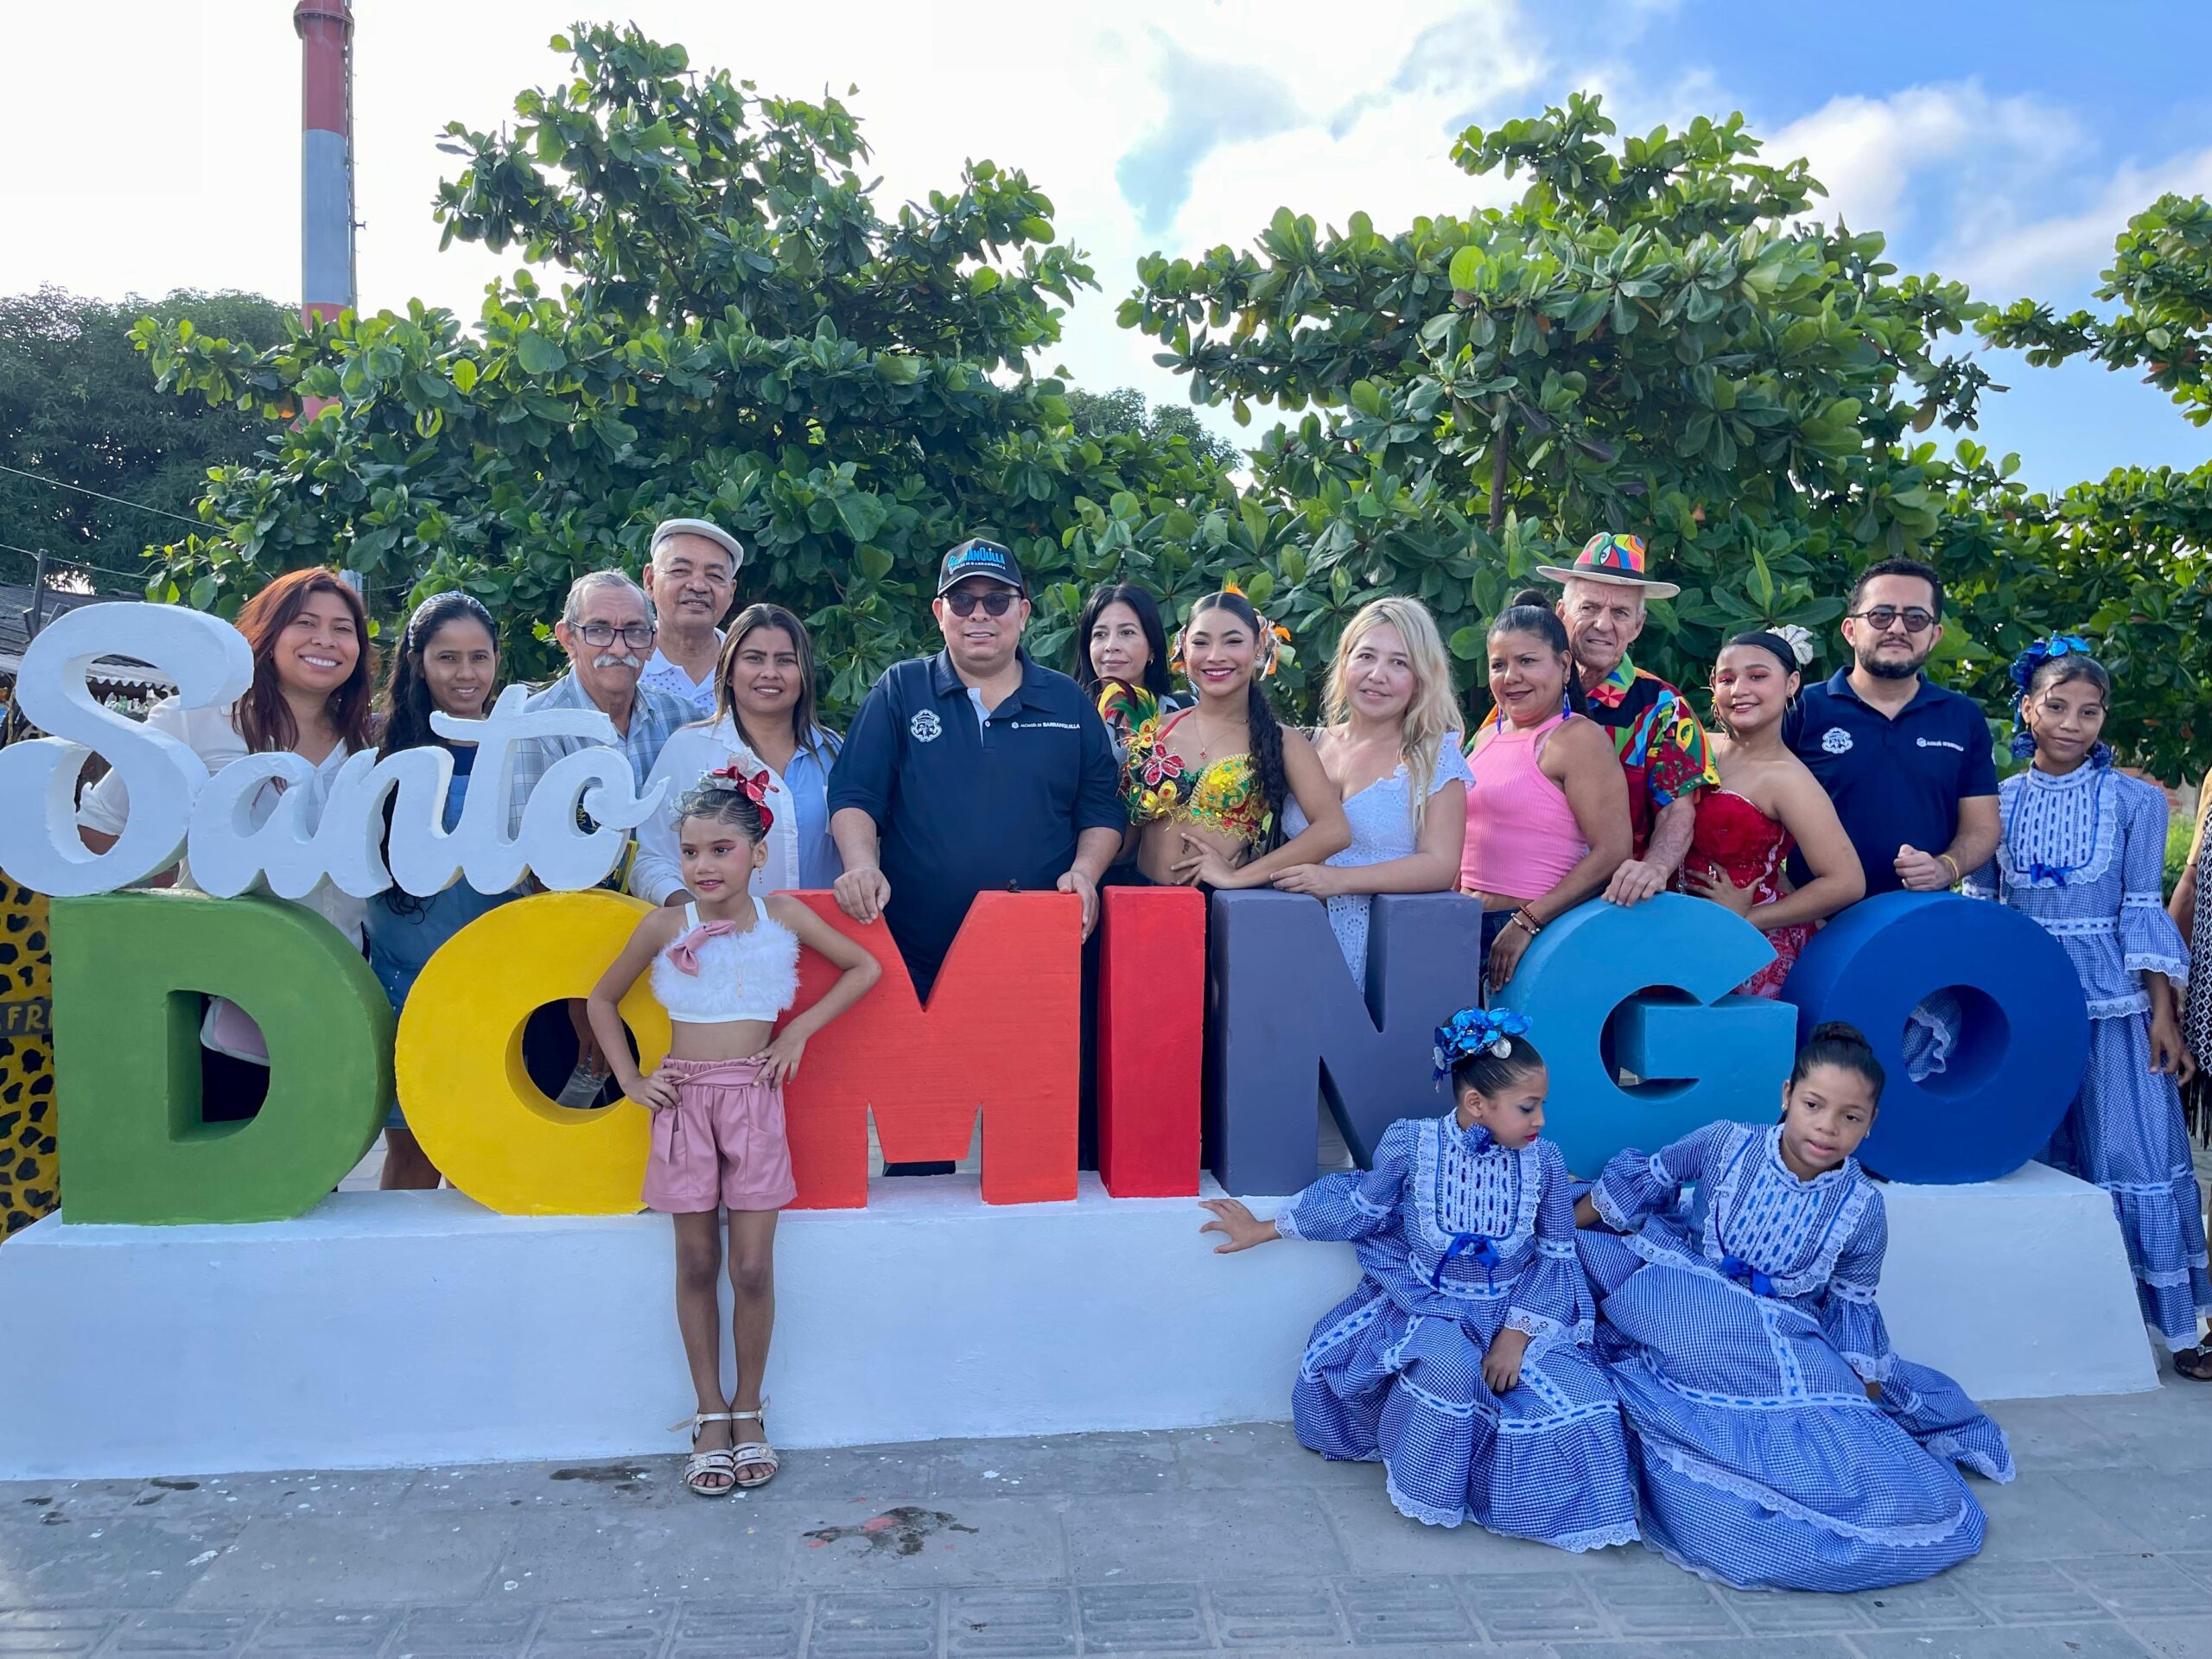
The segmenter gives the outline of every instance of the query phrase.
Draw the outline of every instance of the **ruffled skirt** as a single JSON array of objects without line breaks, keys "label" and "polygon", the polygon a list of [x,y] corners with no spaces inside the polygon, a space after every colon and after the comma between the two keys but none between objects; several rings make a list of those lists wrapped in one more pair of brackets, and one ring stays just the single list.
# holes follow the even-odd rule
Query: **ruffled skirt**
[{"label": "ruffled skirt", "polygon": [[2150,1071],[2149,1016],[2139,1014],[2091,1020],[2090,1058],[2082,1088],[2044,1155],[2044,1162],[2104,1188],[2113,1198],[2145,1323],[2177,1349],[2196,1343],[2199,1313],[2212,1312],[2212,1275],[2209,1275],[2202,1196],[2196,1180],[2175,1078]]},{"label": "ruffled skirt", "polygon": [[1635,1491],[1618,1406],[1603,1373],[1584,1350],[1565,1342],[1533,1341],[1516,1387],[1501,1398],[1482,1379],[1489,1319],[1503,1319],[1503,1298],[1488,1315],[1474,1309],[1461,1317],[1408,1314],[1370,1280],[1319,1322],[1308,1344],[1294,1395],[1294,1419],[1300,1443],[1332,1459],[1383,1462],[1392,1503],[1408,1518],[1449,1528],[1468,1519],[1492,1532],[1581,1552],[1637,1538]]},{"label": "ruffled skirt", "polygon": [[1878,1405],[1808,1313],[1696,1268],[1656,1263],[1625,1271],[1626,1247],[1611,1236],[1584,1235],[1597,1280],[1618,1285],[1605,1300],[1597,1347],[1609,1364],[1639,1461],[1643,1541],[1690,1572],[1738,1587],[1843,1592],[1878,1588],[1927,1579],[1978,1553],[1986,1518],[1954,1464],[2008,1481],[2013,1468],[2002,1432],[1947,1377],[1930,1369],[1896,1361]]}]

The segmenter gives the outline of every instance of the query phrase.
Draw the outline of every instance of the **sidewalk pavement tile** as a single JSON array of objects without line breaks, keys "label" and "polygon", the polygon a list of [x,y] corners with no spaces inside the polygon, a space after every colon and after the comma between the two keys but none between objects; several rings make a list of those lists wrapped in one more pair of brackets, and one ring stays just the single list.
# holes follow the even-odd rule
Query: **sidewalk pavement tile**
[{"label": "sidewalk pavement tile", "polygon": [[1068,1560],[1062,1535],[1062,1499],[1041,1495],[1034,1498],[837,1501],[768,1506],[759,1512],[763,1527],[779,1526],[791,1547],[787,1582],[796,1589],[911,1590],[943,1583],[982,1582],[1037,1583],[1065,1580]]},{"label": "sidewalk pavement tile", "polygon": [[1178,1491],[1136,1496],[1099,1495],[1068,1507],[1065,1518],[1077,1581],[1102,1582],[1121,1578],[1146,1581],[1281,1577],[1325,1577],[1344,1571],[1346,1564],[1335,1536],[1309,1491],[1285,1489],[1244,1491]]},{"label": "sidewalk pavement tile", "polygon": [[251,1519],[209,1564],[183,1598],[183,1605],[198,1611],[252,1608],[456,1604],[479,1599],[507,1541],[509,1520],[461,1515],[350,1516],[296,1515]]},{"label": "sidewalk pavement tile", "polygon": [[0,1528],[0,1606],[13,1609],[60,1609],[93,1606],[113,1610],[171,1608],[187,1594],[203,1569],[240,1533],[237,1522],[104,1519],[57,1525]]}]

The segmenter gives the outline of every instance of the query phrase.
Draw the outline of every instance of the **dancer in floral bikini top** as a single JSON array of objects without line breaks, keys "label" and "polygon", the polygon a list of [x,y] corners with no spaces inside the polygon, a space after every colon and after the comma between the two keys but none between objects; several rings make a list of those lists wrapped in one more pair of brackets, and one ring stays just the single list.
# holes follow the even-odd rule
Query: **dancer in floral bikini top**
[{"label": "dancer in floral bikini top", "polygon": [[[1231,588],[1198,601],[1184,626],[1178,656],[1198,696],[1194,708],[1143,720],[1131,734],[1121,775],[1121,798],[1132,825],[1140,874],[1153,883],[1230,888],[1264,887],[1280,868],[1323,861],[1349,845],[1351,836],[1340,798],[1306,737],[1280,724],[1259,683],[1273,667],[1278,637],[1241,593]],[[1309,827],[1271,849],[1285,803],[1294,797]]]},{"label": "dancer in floral bikini top", "polygon": [[[1738,988],[1743,994],[1777,997],[1816,924],[1863,897],[1866,879],[1829,798],[1809,771],[1781,741],[1784,715],[1800,685],[1798,669],[1810,653],[1810,638],[1794,629],[1791,637],[1764,630],[1739,634],[1723,648],[1711,677],[1716,725],[1711,741],[1721,785],[1699,792],[1691,846],[1672,885],[1678,890],[1717,901],[1761,928],[1776,951],[1776,960]],[[1795,891],[1787,890],[1782,871],[1791,852],[1800,847],[1814,878]]]}]

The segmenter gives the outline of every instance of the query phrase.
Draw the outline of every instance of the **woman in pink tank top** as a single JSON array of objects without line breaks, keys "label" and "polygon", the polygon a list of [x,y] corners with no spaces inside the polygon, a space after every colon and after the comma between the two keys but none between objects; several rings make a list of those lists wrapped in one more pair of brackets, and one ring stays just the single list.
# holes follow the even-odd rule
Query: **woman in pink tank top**
[{"label": "woman in pink tank top", "polygon": [[1460,887],[1485,907],[1482,938],[1491,990],[1507,983],[1529,943],[1548,922],[1601,890],[1632,849],[1626,781],[1606,733],[1574,712],[1581,696],[1563,626],[1541,594],[1525,594],[1493,621],[1489,636],[1489,683],[1497,709],[1483,725],[1469,757],[1474,781],[1471,790]]}]

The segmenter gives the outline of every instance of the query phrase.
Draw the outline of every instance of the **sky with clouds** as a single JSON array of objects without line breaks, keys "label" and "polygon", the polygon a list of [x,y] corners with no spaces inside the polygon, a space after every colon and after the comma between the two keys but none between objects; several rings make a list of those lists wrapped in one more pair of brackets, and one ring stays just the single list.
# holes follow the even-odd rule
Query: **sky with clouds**
[{"label": "sky with clouds", "polygon": [[[2125,220],[2164,190],[2212,193],[2212,123],[2205,119],[2204,66],[2212,60],[2212,6],[2197,0],[1865,1],[1850,8],[1715,0],[1138,0],[1046,7],[988,0],[747,6],[630,0],[621,15],[772,92],[849,97],[893,200],[950,185],[970,156],[1021,168],[1056,200],[1060,233],[1090,255],[1102,286],[1076,306],[1054,362],[1092,388],[1132,384],[1156,400],[1185,396],[1143,339],[1113,324],[1139,256],[1246,244],[1281,204],[1337,224],[1363,208],[1381,228],[1503,200],[1514,186],[1463,176],[1447,157],[1459,130],[1535,112],[1575,89],[1599,92],[1624,130],[1742,109],[1775,159],[1804,154],[1853,228],[1883,230],[1900,265],[1967,280],[1979,298],[2084,303]],[[0,293],[52,283],[111,297],[185,287],[248,289],[289,299],[298,293],[298,49],[287,0],[111,0],[99,7],[10,7],[0,85]],[[546,39],[575,20],[576,1],[355,0],[359,273],[365,308],[423,299],[470,315],[501,261],[468,246],[440,252],[429,204],[452,159],[435,149],[442,123],[499,124],[517,92],[561,73]],[[2212,448],[2155,391],[2090,366],[2039,371],[2000,355],[1981,438],[2020,454],[2029,480],[2054,488],[2125,463],[2196,465]]]}]

